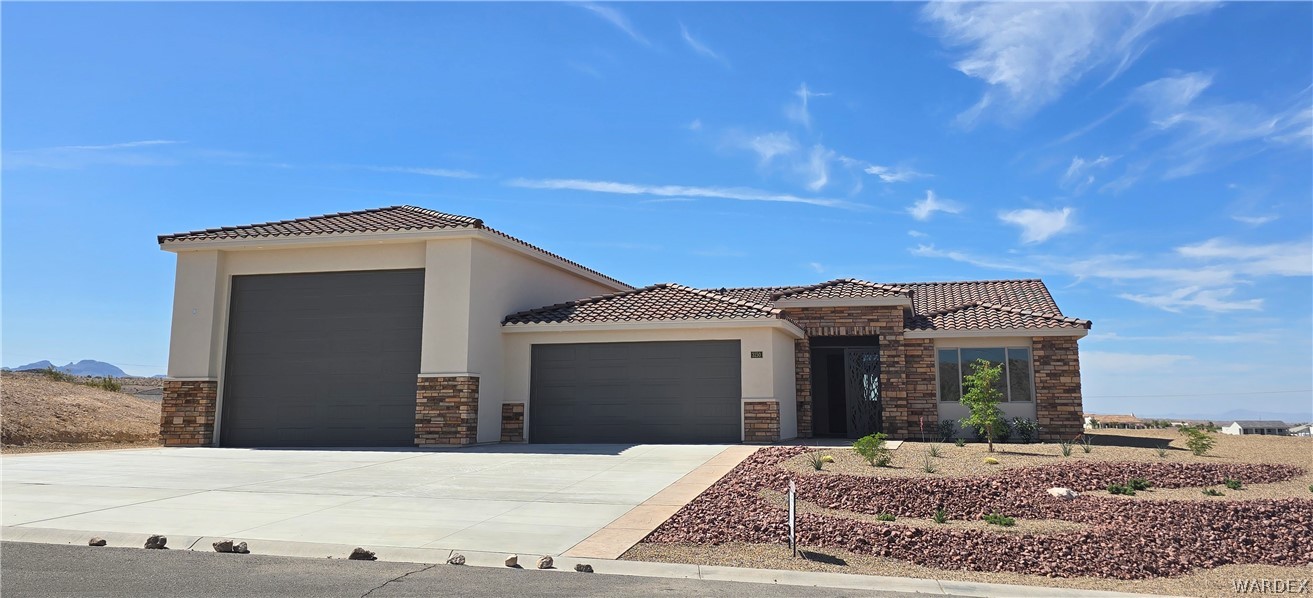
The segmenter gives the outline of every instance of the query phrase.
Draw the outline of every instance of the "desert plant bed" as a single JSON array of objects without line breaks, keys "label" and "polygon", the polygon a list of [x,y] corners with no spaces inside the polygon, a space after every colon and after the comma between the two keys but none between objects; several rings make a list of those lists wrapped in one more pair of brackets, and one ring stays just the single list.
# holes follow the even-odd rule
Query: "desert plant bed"
[{"label": "desert plant bed", "polygon": [[[777,546],[787,538],[786,517],[778,499],[792,478],[797,483],[800,501],[799,542],[811,550],[885,560],[931,571],[989,572],[1076,580],[1081,587],[1110,587],[1099,580],[1142,580],[1189,575],[1196,570],[1238,565],[1306,568],[1313,560],[1313,493],[1293,494],[1284,498],[1217,499],[1203,496],[1200,489],[1231,479],[1245,480],[1245,492],[1267,485],[1289,485],[1308,476],[1311,446],[1300,439],[1268,439],[1288,442],[1273,462],[1272,445],[1246,459],[1229,458],[1224,448],[1249,439],[1220,439],[1215,457],[1160,459],[1150,442],[1121,460],[1052,457],[1045,463],[996,466],[976,474],[928,474],[908,466],[916,475],[897,473],[897,458],[889,469],[863,465],[862,476],[840,470],[842,449],[830,449],[837,461],[822,472],[795,470],[792,462],[812,449],[805,447],[770,447],[757,452],[667,521],[627,554],[628,559],[686,560],[702,546]],[[1182,489],[1198,500],[1142,500],[1108,495],[1105,487],[1135,478],[1150,480],[1153,486],[1139,496]],[[1063,522],[1071,528],[1021,533],[981,523],[989,513],[1016,519],[1017,527],[1042,526],[1043,522]],[[1074,499],[1054,498],[1046,490],[1059,485],[1082,493]],[[938,509],[951,521],[975,521],[970,527],[932,522]],[[968,459],[979,462],[978,455],[954,457],[950,445],[943,460]],[[897,574],[886,569],[848,570],[855,573]],[[895,522],[872,520],[878,514],[894,514]],[[1011,453],[1001,453],[1000,465],[1010,462]],[[793,567],[796,562],[753,565]],[[911,443],[894,452],[904,455]]]}]

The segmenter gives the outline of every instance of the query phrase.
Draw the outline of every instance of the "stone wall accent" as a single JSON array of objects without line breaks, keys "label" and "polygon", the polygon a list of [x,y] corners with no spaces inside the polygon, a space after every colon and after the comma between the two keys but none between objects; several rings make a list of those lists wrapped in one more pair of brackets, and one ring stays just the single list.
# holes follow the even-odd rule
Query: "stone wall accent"
[{"label": "stone wall accent", "polygon": [[[904,350],[904,308],[900,306],[835,306],[831,307],[792,307],[784,309],[783,316],[804,330],[808,337],[823,336],[878,336],[880,345],[880,395],[882,403],[884,431],[894,438],[905,437],[909,431],[908,422],[912,416],[908,404]],[[795,372],[799,438],[812,437],[812,404],[809,337],[795,341]]]},{"label": "stone wall accent", "polygon": [[743,403],[744,433],[744,442],[767,444],[777,442],[780,438],[780,418],[779,403],[775,401],[750,401]]},{"label": "stone wall accent", "polygon": [[213,445],[218,391],[218,382],[214,380],[165,380],[163,384],[162,397],[160,434],[162,442],[165,446],[208,446]]},{"label": "stone wall accent", "polygon": [[1036,409],[1040,430],[1039,439],[1047,441],[1072,440],[1083,433],[1083,421],[1080,370],[1077,339],[1073,337],[1032,337],[1032,345]]},{"label": "stone wall accent", "polygon": [[501,442],[508,443],[520,443],[525,442],[524,430],[525,416],[525,403],[503,403],[502,407],[501,430]]},{"label": "stone wall accent", "polygon": [[934,440],[937,433],[938,415],[938,404],[936,367],[937,367],[935,344],[933,339],[915,339],[904,339],[903,345],[906,362],[907,405],[908,413],[907,428],[909,436],[920,440],[924,429],[925,438]]},{"label": "stone wall accent", "polygon": [[443,376],[439,377],[419,377],[417,385],[415,441],[416,446],[459,446],[475,444],[477,440],[479,381],[478,376]]}]

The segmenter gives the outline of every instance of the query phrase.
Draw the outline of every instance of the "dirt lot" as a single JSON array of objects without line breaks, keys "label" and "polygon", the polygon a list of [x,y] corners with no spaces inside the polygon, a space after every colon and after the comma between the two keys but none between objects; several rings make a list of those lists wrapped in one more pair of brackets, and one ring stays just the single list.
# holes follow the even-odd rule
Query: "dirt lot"
[{"label": "dirt lot", "polygon": [[108,391],[79,384],[50,380],[41,374],[5,373],[0,378],[0,439],[4,452],[26,452],[60,450],[79,450],[158,445],[160,403],[137,398],[128,394]]},{"label": "dirt lot", "polygon": [[[1090,454],[1076,446],[1065,458],[1057,444],[996,445],[998,465],[985,465],[985,445],[938,445],[941,457],[931,457],[936,473],[924,472],[929,444],[908,442],[894,452],[892,468],[873,468],[846,448],[819,449],[836,460],[815,472],[804,449],[765,449],[741,465],[624,555],[626,559],[902,576],[1183,595],[1234,595],[1233,578],[1310,579],[1313,569],[1313,438],[1215,436],[1216,448],[1201,458],[1184,449],[1183,437],[1174,430],[1108,430],[1095,434]],[[812,558],[792,559],[783,545],[783,487],[791,477],[799,482],[800,539]],[[1163,487],[1115,497],[1101,487],[1124,471],[1158,480]],[[986,524],[979,518],[997,507],[1016,517],[1017,525],[1008,529]],[[1046,496],[1050,484],[1077,487],[1082,496],[1069,502]],[[952,514],[943,525],[928,518],[938,504]],[[1253,481],[1234,491],[1219,484],[1230,476]],[[1211,498],[1200,491],[1209,486],[1225,494]],[[878,521],[873,514],[897,514],[895,521]]]}]

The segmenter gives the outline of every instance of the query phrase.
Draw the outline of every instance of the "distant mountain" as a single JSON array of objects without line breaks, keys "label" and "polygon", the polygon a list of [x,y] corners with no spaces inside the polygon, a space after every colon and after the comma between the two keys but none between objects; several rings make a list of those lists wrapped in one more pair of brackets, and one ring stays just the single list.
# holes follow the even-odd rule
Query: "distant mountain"
[{"label": "distant mountain", "polygon": [[82,360],[75,363],[71,362],[63,366],[56,366],[46,359],[37,362],[8,369],[16,371],[35,370],[41,370],[52,368],[69,374],[83,376],[100,376],[123,377],[127,376],[126,372],[109,363],[92,360]]}]

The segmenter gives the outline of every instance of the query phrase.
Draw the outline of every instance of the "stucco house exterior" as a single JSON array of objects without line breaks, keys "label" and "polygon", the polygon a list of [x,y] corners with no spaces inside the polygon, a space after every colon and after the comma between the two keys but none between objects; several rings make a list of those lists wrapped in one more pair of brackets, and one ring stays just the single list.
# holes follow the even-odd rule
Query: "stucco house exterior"
[{"label": "stucco house exterior", "polygon": [[817,436],[854,437],[880,430],[897,439],[933,435],[935,423],[967,414],[959,400],[966,365],[982,357],[1005,367],[1003,410],[1010,416],[1038,420],[1042,439],[1072,439],[1083,431],[1078,342],[1091,322],[1064,316],[1041,280],[893,283],[840,279],[803,286],[698,289],[672,283],[637,288],[488,227],[482,220],[410,206],[391,207],[159,236],[159,246],[178,256],[167,379],[160,432],[167,446],[456,446],[490,442],[761,443]]},{"label": "stucco house exterior", "polygon": [[1285,436],[1290,435],[1290,425],[1286,422],[1274,420],[1241,420],[1232,422],[1220,428],[1222,433],[1232,435],[1276,435]]}]

